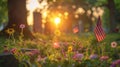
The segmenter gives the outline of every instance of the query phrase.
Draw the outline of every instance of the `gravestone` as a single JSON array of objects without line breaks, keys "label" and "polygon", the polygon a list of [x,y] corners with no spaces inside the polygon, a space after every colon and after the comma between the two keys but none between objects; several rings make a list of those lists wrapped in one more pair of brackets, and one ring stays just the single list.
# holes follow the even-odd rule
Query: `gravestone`
[{"label": "gravestone", "polygon": [[34,21],[33,27],[33,31],[36,33],[42,33],[42,17],[40,13],[41,12],[34,12],[33,15],[34,20],[33,23]]},{"label": "gravestone", "polygon": [[78,23],[79,29],[79,33],[82,33],[83,31],[83,22],[80,20]]},{"label": "gravestone", "polygon": [[15,55],[9,54],[0,54],[0,67],[19,67],[19,61],[13,56]]}]

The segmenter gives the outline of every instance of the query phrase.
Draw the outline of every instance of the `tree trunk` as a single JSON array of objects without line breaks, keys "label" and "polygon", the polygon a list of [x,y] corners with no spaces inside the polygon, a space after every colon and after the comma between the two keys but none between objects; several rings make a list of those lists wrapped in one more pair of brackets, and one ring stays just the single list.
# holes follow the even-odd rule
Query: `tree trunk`
[{"label": "tree trunk", "polygon": [[13,28],[15,31],[15,36],[19,36],[21,32],[20,24],[24,24],[25,26],[25,28],[23,30],[24,37],[31,38],[33,38],[33,36],[29,29],[29,27],[27,23],[27,17],[26,4],[26,0],[8,0],[8,15],[9,21],[7,25],[2,32],[2,33],[6,35],[6,34],[5,30],[9,28]]},{"label": "tree trunk", "polygon": [[110,18],[109,16],[110,22],[109,20],[110,24],[110,31],[113,32],[114,32],[114,31],[116,27],[116,19],[115,15],[116,11],[115,4],[114,0],[108,0],[108,6],[109,12]]}]

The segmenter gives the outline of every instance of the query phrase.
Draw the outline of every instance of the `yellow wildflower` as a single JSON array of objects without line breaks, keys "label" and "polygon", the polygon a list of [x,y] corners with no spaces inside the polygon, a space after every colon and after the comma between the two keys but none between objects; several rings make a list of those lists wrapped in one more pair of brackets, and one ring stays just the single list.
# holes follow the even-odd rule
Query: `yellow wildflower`
[{"label": "yellow wildflower", "polygon": [[12,34],[16,31],[12,28],[9,28],[5,31],[10,35]]},{"label": "yellow wildflower", "polygon": [[73,49],[73,47],[71,46],[68,47],[68,52],[71,52]]},{"label": "yellow wildflower", "polygon": [[14,26],[16,26],[16,24],[11,25]]},{"label": "yellow wildflower", "polygon": [[61,34],[60,30],[55,30],[54,34],[57,36],[60,36]]},{"label": "yellow wildflower", "polygon": [[55,57],[53,53],[52,55],[51,55],[47,58],[50,58],[48,59],[52,61],[53,59],[54,61],[54,57]]}]

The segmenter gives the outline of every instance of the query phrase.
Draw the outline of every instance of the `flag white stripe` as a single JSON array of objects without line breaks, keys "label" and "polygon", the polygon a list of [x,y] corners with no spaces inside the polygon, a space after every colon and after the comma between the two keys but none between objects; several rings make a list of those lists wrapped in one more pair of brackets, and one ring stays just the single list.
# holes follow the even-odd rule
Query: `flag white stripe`
[{"label": "flag white stripe", "polygon": [[103,29],[102,28],[100,17],[99,17],[95,28],[94,31],[96,37],[99,43],[101,41],[105,38],[105,33]]}]

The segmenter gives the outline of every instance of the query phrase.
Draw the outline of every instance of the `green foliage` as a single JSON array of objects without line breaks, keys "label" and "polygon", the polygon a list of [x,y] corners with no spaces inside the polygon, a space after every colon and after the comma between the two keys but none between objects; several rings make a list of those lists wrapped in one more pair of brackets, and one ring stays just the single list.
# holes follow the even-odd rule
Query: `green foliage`
[{"label": "green foliage", "polygon": [[[71,34],[63,34],[59,37],[57,38],[57,42],[59,42],[59,48],[54,48],[54,46],[53,46],[55,41],[52,41],[54,37],[53,35],[51,36],[44,35],[42,34],[38,34],[36,35],[36,39],[32,40],[26,40],[20,41],[16,39],[15,41],[17,42],[13,43],[11,39],[6,41],[6,39],[0,38],[0,44],[3,45],[7,45],[9,49],[16,48],[17,48],[17,53],[16,51],[15,56],[20,62],[20,66],[33,65],[38,65],[42,67],[59,67],[57,66],[66,67],[95,67],[99,65],[99,67],[109,67],[112,61],[118,59],[119,59],[120,44],[119,39],[120,38],[119,34],[116,33],[112,34],[107,34],[106,39],[99,43],[95,40],[95,35],[94,37],[93,33],[82,33],[77,35]],[[30,56],[31,52],[25,52],[25,53],[21,51],[21,48],[37,49],[39,52],[39,54],[31,55]],[[73,58],[76,53],[76,51],[84,55],[82,59],[77,60],[73,59]],[[118,43],[118,44],[116,48],[112,48],[110,43],[114,41]],[[90,55],[93,54],[97,54],[98,56],[98,57],[94,59],[90,59]],[[100,61],[101,56],[108,56],[110,57],[106,60]],[[4,49],[2,48],[4,47],[0,47],[0,52],[2,53]],[[38,56],[41,56],[40,60],[38,62]],[[69,46],[72,46],[70,50],[69,52]],[[40,37],[40,41],[39,39]]]},{"label": "green foliage", "polygon": [[8,15],[7,4],[7,0],[1,0],[0,3],[0,24],[4,22],[8,22]]},{"label": "green foliage", "polygon": [[100,6],[104,4],[107,4],[107,0],[86,0],[90,5],[95,6]]},{"label": "green foliage", "polygon": [[105,11],[102,18],[103,20],[102,19],[103,27],[105,27],[106,29],[110,28],[110,24],[108,23],[109,21],[109,10],[106,8],[104,8],[104,12]]},{"label": "green foliage", "polygon": [[120,0],[115,0],[116,12],[116,18],[117,22],[115,23],[117,23],[117,27],[120,28],[120,19],[119,18],[120,14],[120,10],[119,12],[120,8]]},{"label": "green foliage", "polygon": [[120,37],[119,33],[113,33],[115,34],[110,33],[112,34],[109,33],[104,41],[108,43],[110,43],[114,41],[118,41],[117,40],[119,41]]},{"label": "green foliage", "polygon": [[115,0],[117,10],[118,9],[120,9],[120,0]]}]

